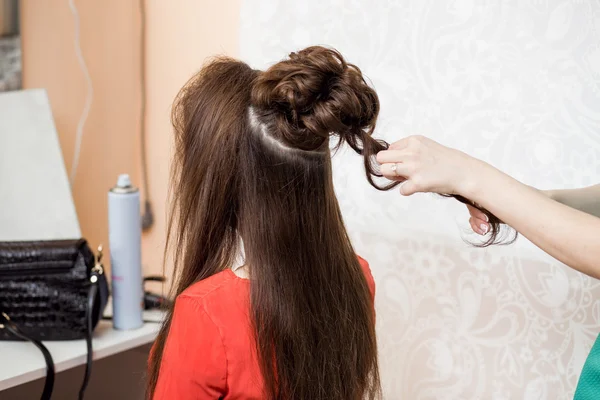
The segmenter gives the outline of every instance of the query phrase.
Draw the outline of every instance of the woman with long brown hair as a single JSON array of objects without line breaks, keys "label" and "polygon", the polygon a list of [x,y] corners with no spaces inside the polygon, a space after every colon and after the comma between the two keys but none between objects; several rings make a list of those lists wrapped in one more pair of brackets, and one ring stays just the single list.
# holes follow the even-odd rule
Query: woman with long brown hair
[{"label": "woman with long brown hair", "polygon": [[[378,186],[374,156],[388,145],[371,137],[379,110],[378,96],[364,79],[359,68],[346,62],[337,51],[315,46],[294,54],[263,72],[254,70],[242,62],[226,58],[213,60],[185,85],[174,104],[173,119],[175,129],[174,198],[168,238],[173,247],[177,280],[175,286],[176,304],[167,316],[154,347],[150,361],[148,397],[156,399],[255,399],[346,400],[373,399],[380,396],[374,309],[374,282],[366,262],[356,256],[343,223],[332,180],[330,137],[362,154],[368,181],[379,190],[389,189],[399,182]],[[241,253],[244,257],[239,266],[235,261]]]}]

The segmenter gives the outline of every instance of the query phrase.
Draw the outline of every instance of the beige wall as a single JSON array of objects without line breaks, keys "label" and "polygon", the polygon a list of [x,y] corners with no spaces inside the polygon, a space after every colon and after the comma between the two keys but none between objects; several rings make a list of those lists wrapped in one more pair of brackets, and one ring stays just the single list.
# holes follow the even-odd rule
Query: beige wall
[{"label": "beige wall", "polygon": [[[131,0],[77,0],[76,4],[81,19],[81,44],[94,86],[93,106],[85,127],[80,163],[73,192],[83,234],[93,246],[108,242],[106,193],[120,173],[129,172],[136,183],[141,184],[139,124],[140,62],[139,36],[140,24],[139,2]],[[179,88],[202,64],[206,57],[216,54],[236,55],[238,51],[238,26],[239,0],[216,1],[202,0],[146,0],[147,138],[151,198],[153,202],[156,224],[143,238],[143,261],[146,273],[156,273],[162,271],[162,254],[164,246],[171,132],[169,119],[171,103]],[[74,52],[74,22],[67,0],[21,0],[24,88],[47,88],[66,164],[70,171],[73,155],[76,126],[83,108],[86,92],[85,82]]]},{"label": "beige wall", "polygon": [[148,39],[147,62],[148,90],[149,99],[147,114],[148,133],[150,142],[148,150],[149,164],[149,171],[152,181],[150,189],[156,212],[156,224],[153,231],[144,236],[143,246],[144,262],[155,271],[159,271],[163,254],[166,224],[165,207],[169,176],[168,160],[171,139],[170,108],[173,100],[181,86],[199,69],[207,57],[217,54],[225,54],[234,56],[238,55],[238,37],[240,0],[213,1],[209,0],[187,0],[167,1],[155,0],[148,3]]},{"label": "beige wall", "polygon": [[[82,232],[94,247],[101,243],[107,244],[107,205],[106,192],[120,172],[129,172],[139,182],[139,143],[137,134],[139,50],[137,44],[139,18],[134,2],[117,0],[100,1],[77,1],[81,22],[81,44],[94,86],[93,105],[85,127],[79,166],[73,192]],[[67,168],[70,172],[73,157],[76,127],[83,108],[86,92],[84,77],[79,67],[74,49],[74,20],[66,0],[39,1],[35,0],[22,0],[21,24],[23,52],[23,83],[25,88],[45,88],[48,93]]]}]

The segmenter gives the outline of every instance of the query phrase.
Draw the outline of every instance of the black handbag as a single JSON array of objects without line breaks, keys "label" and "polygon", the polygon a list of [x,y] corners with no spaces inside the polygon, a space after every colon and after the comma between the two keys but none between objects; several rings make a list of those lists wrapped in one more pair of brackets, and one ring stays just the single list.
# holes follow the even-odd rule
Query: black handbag
[{"label": "black handbag", "polygon": [[79,400],[83,398],[91,374],[92,356],[92,332],[101,318],[109,296],[109,289],[102,265],[102,251],[100,247],[97,259],[84,239],[79,240],[24,242],[0,242],[0,340],[23,340],[30,341],[42,351],[46,362],[47,374],[41,400],[47,400],[51,398],[54,381],[54,366],[51,355],[41,341],[86,339],[87,347],[87,360],[84,378],[79,393]]}]

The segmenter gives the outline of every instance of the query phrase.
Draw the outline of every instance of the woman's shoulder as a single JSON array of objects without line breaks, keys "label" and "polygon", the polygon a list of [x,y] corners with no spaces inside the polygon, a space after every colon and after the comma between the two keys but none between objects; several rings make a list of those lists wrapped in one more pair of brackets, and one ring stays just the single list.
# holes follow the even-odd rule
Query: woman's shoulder
[{"label": "woman's shoulder", "polygon": [[204,320],[208,319],[220,329],[225,328],[232,324],[237,324],[247,312],[249,305],[249,281],[236,276],[233,271],[227,269],[191,285],[178,296],[175,302],[174,313],[174,319],[185,320]]},{"label": "woman's shoulder", "polygon": [[360,256],[357,255],[360,264],[364,274],[370,291],[372,296],[374,297],[375,293],[375,283],[369,264],[365,259]]},{"label": "woman's shoulder", "polygon": [[216,298],[223,298],[224,292],[242,293],[237,286],[241,283],[242,278],[237,277],[230,269],[226,269],[200,281],[196,282],[183,291],[178,297],[178,299],[187,298],[202,302]]},{"label": "woman's shoulder", "polygon": [[359,262],[363,268],[363,269],[367,269],[370,270],[369,264],[368,261],[367,261],[359,255],[357,255]]},{"label": "woman's shoulder", "polygon": [[363,271],[367,277],[372,279],[372,275],[369,263],[368,262],[368,261],[361,257],[362,256],[357,255],[359,262]]}]

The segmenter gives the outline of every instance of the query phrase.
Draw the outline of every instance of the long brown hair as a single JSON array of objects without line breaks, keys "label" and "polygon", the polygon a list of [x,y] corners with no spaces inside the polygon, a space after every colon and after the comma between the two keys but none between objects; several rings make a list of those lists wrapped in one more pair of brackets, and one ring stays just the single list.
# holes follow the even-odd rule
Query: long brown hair
[{"label": "long brown hair", "polygon": [[[233,265],[242,238],[251,282],[251,317],[266,399],[346,400],[373,399],[380,396],[380,388],[373,307],[365,278],[347,234],[334,192],[331,169],[330,136],[348,145],[363,156],[367,179],[377,189],[388,190],[398,182],[379,183],[374,156],[388,145],[371,137],[379,111],[379,101],[375,91],[366,83],[359,68],[346,62],[337,51],[321,47],[311,47],[296,53],[263,72],[252,69],[243,62],[227,58],[214,59],[184,86],[174,103],[175,151],[173,174],[173,207],[169,226],[168,241],[174,249],[175,276],[174,295],[178,295],[191,285]],[[150,362],[148,396],[152,397],[158,378],[161,360],[173,313],[171,308],[158,336]]]}]

